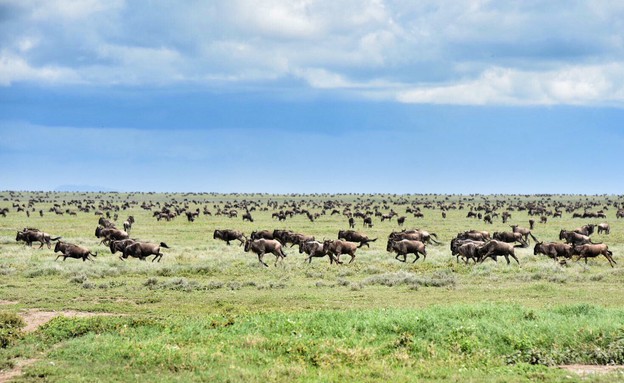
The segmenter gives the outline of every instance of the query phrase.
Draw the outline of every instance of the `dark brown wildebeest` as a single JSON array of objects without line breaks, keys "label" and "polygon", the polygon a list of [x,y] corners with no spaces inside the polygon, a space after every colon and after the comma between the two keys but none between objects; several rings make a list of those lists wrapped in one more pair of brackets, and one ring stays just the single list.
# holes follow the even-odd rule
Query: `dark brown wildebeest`
[{"label": "dark brown wildebeest", "polygon": [[351,256],[349,263],[353,262],[355,258],[355,253],[358,247],[356,242],[352,242],[340,240],[325,240],[323,243],[323,251],[327,252],[332,254],[337,263],[343,263],[339,261],[342,254],[347,254]]},{"label": "dark brown wildebeest", "polygon": [[598,230],[598,234],[602,234],[603,233],[608,235],[609,233],[610,235],[610,225],[607,223],[601,223],[597,225]]},{"label": "dark brown wildebeest", "polygon": [[578,256],[578,260],[584,258],[587,265],[587,258],[594,258],[600,255],[604,255],[607,259],[613,268],[616,263],[612,257],[612,252],[608,248],[607,244],[585,244],[583,245],[574,246],[573,250],[573,254]]},{"label": "dark brown wildebeest", "polygon": [[130,235],[125,231],[114,228],[107,228],[100,226],[98,226],[95,231],[95,236],[98,238],[103,238],[100,244],[109,244],[110,241],[128,239]]},{"label": "dark brown wildebeest", "polygon": [[292,243],[290,247],[293,247],[295,245],[299,245],[304,242],[310,241],[314,241],[315,237],[311,235],[309,235],[298,233],[294,233],[290,235],[289,236],[287,241]]},{"label": "dark brown wildebeest", "polygon": [[371,228],[373,227],[372,218],[368,216],[367,216],[363,218],[363,226],[366,227]]},{"label": "dark brown wildebeest", "polygon": [[334,255],[323,250],[323,243],[315,240],[309,241],[303,242],[299,244],[299,253],[305,253],[309,256],[304,260],[311,264],[311,259],[314,257],[323,257],[327,255],[329,256],[330,264],[333,264],[335,260],[337,264],[343,263],[335,259]]},{"label": "dark brown wildebeest", "polygon": [[460,239],[471,239],[477,241],[486,241],[491,239],[490,234],[488,231],[484,231],[470,230],[471,231],[466,231],[462,233],[458,233],[457,238]]},{"label": "dark brown wildebeest", "polygon": [[561,243],[552,242],[548,243],[537,242],[534,247],[534,255],[543,254],[556,261],[557,261],[558,257],[563,257],[567,259],[571,258],[573,253],[573,249],[572,245]]},{"label": "dark brown wildebeest", "polygon": [[124,231],[130,233],[131,228],[135,221],[134,216],[130,215],[127,220],[123,222]]},{"label": "dark brown wildebeest", "polygon": [[160,242],[160,244],[156,244],[144,242],[136,242],[126,247],[123,251],[123,255],[119,259],[124,260],[130,256],[143,260],[147,257],[151,255],[155,255],[151,262],[153,262],[157,259],[159,263],[162,258],[164,254],[160,252],[161,247],[169,249],[169,248],[164,242]]},{"label": "dark brown wildebeest", "polygon": [[[193,211],[195,212],[190,211],[186,211],[185,214],[187,217],[187,221],[190,222],[194,222],[194,221],[199,215],[199,211]],[[125,227],[125,222],[124,224],[124,229]]]},{"label": "dark brown wildebeest", "polygon": [[98,225],[102,226],[106,228],[114,228],[115,226],[113,222],[108,219],[104,218],[105,217],[100,217],[98,221]]},{"label": "dark brown wildebeest", "polygon": [[618,219],[624,217],[624,209],[618,209],[618,211],[616,213],[616,219]]},{"label": "dark brown wildebeest", "polygon": [[435,244],[441,244],[437,240],[437,234],[428,232],[424,230],[414,229],[415,230],[410,230],[398,232],[394,232],[390,233],[389,238],[396,241],[406,239],[420,241],[424,243]]},{"label": "dark brown wildebeest", "polygon": [[591,236],[594,232],[596,225],[594,224],[587,224],[583,226],[575,229],[574,228],[574,232],[587,236]]},{"label": "dark brown wildebeest", "polygon": [[227,245],[230,245],[230,241],[236,240],[240,241],[240,246],[244,244],[246,239],[245,235],[239,231],[228,229],[216,229],[213,234],[213,239],[219,239],[225,241]]},{"label": "dark brown wildebeest", "polygon": [[540,219],[540,223],[545,224],[546,224],[548,220],[547,216],[541,216]]},{"label": "dark brown wildebeest", "polygon": [[536,220],[530,219],[529,222],[529,226],[530,226],[529,230],[533,230],[534,229],[535,221]]},{"label": "dark brown wildebeest", "polygon": [[275,229],[273,232],[273,239],[278,240],[282,245],[286,245],[290,236],[295,233],[294,232],[290,230]]},{"label": "dark brown wildebeest", "polygon": [[560,232],[559,239],[564,240],[568,243],[574,245],[593,244],[590,237],[573,231],[562,230]]},{"label": "dark brown wildebeest", "polygon": [[251,216],[250,212],[245,212],[247,213],[243,214],[242,219],[244,221],[248,220],[246,221],[252,222],[254,221],[252,216]]},{"label": "dark brown wildebeest", "polygon": [[521,233],[515,232],[494,232],[492,237],[494,240],[501,241],[507,243],[512,243],[517,242],[521,244],[521,247],[525,248],[529,246],[527,242],[525,241],[524,237]]},{"label": "dark brown wildebeest", "polygon": [[282,245],[279,241],[275,240],[261,239],[255,240],[251,240],[247,239],[245,243],[244,251],[247,252],[251,251],[257,254],[259,262],[263,265],[267,267],[269,266],[263,261],[264,254],[269,253],[273,253],[276,257],[275,266],[277,266],[278,260],[281,259],[283,260],[287,255],[282,251]]},{"label": "dark brown wildebeest", "polygon": [[443,210],[441,214],[443,219],[446,219],[447,215],[448,214],[444,211]]},{"label": "dark brown wildebeest", "polygon": [[123,240],[114,240],[110,242],[109,247],[111,251],[112,254],[114,254],[118,251],[122,253],[123,255],[123,250],[128,246],[136,242],[135,240],[131,239],[125,239]]},{"label": "dark brown wildebeest", "polygon": [[531,233],[530,229],[523,228],[516,224],[517,225],[511,225],[512,231],[515,233],[519,233],[523,236],[524,240],[528,245],[529,242],[529,235],[534,241],[538,242],[537,238]]},{"label": "dark brown wildebeest", "polygon": [[458,263],[460,255],[464,259],[466,264],[468,264],[469,260],[473,259],[476,264],[480,258],[478,250],[486,242],[469,240],[462,244],[456,249],[457,261]]},{"label": "dark brown wildebeest", "polygon": [[480,263],[489,257],[496,261],[497,261],[497,256],[504,256],[508,264],[510,264],[509,257],[510,256],[517,261],[519,265],[519,260],[515,255],[514,248],[511,244],[495,240],[492,240],[487,242],[483,245],[478,248],[478,251],[480,259]]},{"label": "dark brown wildebeest", "polygon": [[41,242],[39,249],[41,249],[45,243],[50,250],[51,248],[51,241],[56,241],[62,238],[61,236],[52,238],[49,234],[40,231],[35,229],[25,229],[22,231],[17,231],[16,241],[24,241],[27,245],[32,247],[32,242]]},{"label": "dark brown wildebeest", "polygon": [[398,218],[397,217],[397,222],[399,226],[403,226],[406,219],[406,216],[402,216]]},{"label": "dark brown wildebeest", "polygon": [[262,238],[267,239],[275,239],[274,236],[274,231],[265,230],[261,230],[259,231],[253,231],[250,235],[250,240],[254,240]]},{"label": "dark brown wildebeest", "polygon": [[355,219],[353,217],[349,217],[348,221],[349,225],[350,230],[351,229],[355,228]]},{"label": "dark brown wildebeest", "polygon": [[[425,260],[427,255],[425,246],[423,242],[406,239],[396,241],[389,239],[387,243],[387,248],[385,249],[389,252],[396,252],[396,259],[402,262],[406,262],[407,254],[414,254],[415,256],[413,263],[417,261],[420,257],[419,254],[423,254],[423,259]],[[403,260],[398,258],[403,255]]]},{"label": "dark brown wildebeest", "polygon": [[350,230],[340,230],[338,233],[338,239],[343,239],[350,242],[355,242],[359,243],[358,248],[364,246],[370,247],[369,243],[377,240],[378,238],[370,239],[364,234]]},{"label": "dark brown wildebeest", "polygon": [[56,243],[54,250],[55,253],[60,251],[62,253],[57,256],[55,260],[62,256],[64,262],[68,258],[81,259],[85,261],[88,259],[92,261],[94,260],[89,256],[97,257],[97,253],[93,253],[88,249],[78,245],[62,242],[60,241]]}]

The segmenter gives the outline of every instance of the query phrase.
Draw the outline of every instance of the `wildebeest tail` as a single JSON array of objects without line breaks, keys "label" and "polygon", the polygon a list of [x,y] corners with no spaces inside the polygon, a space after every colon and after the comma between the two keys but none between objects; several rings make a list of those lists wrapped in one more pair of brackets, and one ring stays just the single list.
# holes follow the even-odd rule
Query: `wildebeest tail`
[{"label": "wildebeest tail", "polygon": [[162,242],[160,244],[161,247],[165,248],[169,248],[166,243]]},{"label": "wildebeest tail", "polygon": [[61,236],[53,238],[50,238],[51,241],[56,241],[61,239],[63,237]]},{"label": "wildebeest tail", "polygon": [[280,248],[280,252],[281,256],[285,258],[286,256],[287,258],[287,256],[286,252],[285,254],[282,248]]},{"label": "wildebeest tail", "polygon": [[97,252],[93,253],[89,252],[89,255],[96,257],[97,257],[98,253],[97,255]]}]

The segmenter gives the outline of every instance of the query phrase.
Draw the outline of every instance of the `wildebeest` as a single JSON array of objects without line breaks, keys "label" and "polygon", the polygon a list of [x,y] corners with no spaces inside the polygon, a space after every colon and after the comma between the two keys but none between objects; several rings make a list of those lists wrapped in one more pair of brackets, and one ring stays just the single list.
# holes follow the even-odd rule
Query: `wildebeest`
[{"label": "wildebeest", "polygon": [[338,233],[338,239],[343,239],[350,242],[355,242],[359,243],[358,248],[364,246],[370,247],[369,243],[377,240],[378,238],[370,239],[364,234],[350,230],[340,230]]},{"label": "wildebeest", "polygon": [[114,228],[109,228],[98,226],[95,231],[95,236],[98,238],[103,238],[100,244],[109,244],[110,241],[128,239],[130,235],[125,231]]},{"label": "wildebeest", "polygon": [[92,261],[94,260],[89,256],[97,257],[97,253],[93,253],[88,249],[78,245],[77,245],[60,241],[56,243],[54,250],[55,253],[60,251],[62,253],[57,256],[55,260],[62,256],[64,262],[68,258],[81,259],[85,261],[88,259]]},{"label": "wildebeest", "polygon": [[368,216],[367,216],[363,218],[363,226],[366,227],[371,228],[373,227],[372,218]]},{"label": "wildebeest", "polygon": [[135,240],[131,239],[125,239],[123,240],[116,240],[110,241],[109,247],[111,251],[112,254],[114,254],[118,251],[122,253],[126,247],[136,242]]},{"label": "wildebeest", "polygon": [[519,265],[519,260],[515,255],[514,248],[511,244],[495,240],[492,240],[487,242],[478,249],[480,260],[482,262],[489,257],[496,261],[497,261],[497,256],[504,256],[508,264],[510,264],[509,255],[516,260]]},{"label": "wildebeest", "polygon": [[552,242],[549,243],[537,242],[534,247],[534,255],[543,254],[548,256],[556,261],[558,257],[571,258],[573,251],[573,246],[568,244]]},{"label": "wildebeest", "polygon": [[123,254],[119,259],[124,260],[130,256],[143,260],[147,257],[151,255],[156,255],[152,260],[152,263],[157,259],[159,263],[162,258],[164,254],[160,252],[161,247],[164,248],[170,248],[164,242],[160,242],[160,244],[156,244],[144,242],[136,242],[129,245],[123,250]]},{"label": "wildebeest", "polygon": [[355,219],[353,217],[349,217],[348,221],[349,225],[350,230],[351,229],[355,228]]},{"label": "wildebeest", "polygon": [[522,227],[520,227],[516,224],[517,225],[511,225],[512,231],[512,232],[516,233],[520,233],[523,237],[525,242],[528,244],[529,242],[529,235],[534,241],[538,242],[537,238],[532,234],[530,230]]},{"label": "wildebeest", "polygon": [[595,224],[587,224],[583,226],[575,229],[574,228],[574,232],[587,236],[591,236],[594,232],[594,230],[596,226]]},{"label": "wildebeest", "polygon": [[[387,248],[385,249],[389,252],[396,252],[396,259],[403,262],[406,262],[407,254],[414,254],[415,258],[413,262],[416,262],[420,258],[419,254],[423,254],[423,259],[425,260],[427,255],[425,246],[423,242],[419,241],[412,240],[406,239],[396,241],[391,239],[389,239],[387,243]],[[403,255],[403,260],[398,258]]]},{"label": "wildebeest", "polygon": [[608,223],[601,223],[597,225],[598,229],[598,234],[602,234],[603,233],[608,235],[609,233],[610,235],[610,227]]},{"label": "wildebeest", "polygon": [[479,255],[479,248],[485,243],[481,241],[475,241],[469,240],[457,247],[456,251],[457,259],[458,263],[460,255],[464,259],[466,264],[468,264],[469,260],[473,259],[476,264],[479,260],[480,256]]},{"label": "wildebeest", "polygon": [[263,261],[264,254],[268,253],[272,253],[276,256],[275,267],[279,259],[283,259],[287,256],[282,249],[282,245],[279,241],[275,240],[260,239],[256,240],[249,240],[248,238],[245,242],[244,252],[249,252],[250,250],[258,255],[258,259],[261,264],[267,267],[269,266]]},{"label": "wildebeest", "polygon": [[25,229],[22,231],[17,231],[16,241],[24,241],[28,246],[32,246],[32,242],[41,242],[39,249],[41,249],[45,243],[50,250],[51,246],[51,241],[56,241],[62,238],[61,236],[52,238],[50,234],[34,229]]},{"label": "wildebeest", "polygon": [[573,254],[578,256],[578,260],[584,258],[587,265],[587,258],[594,258],[602,254],[606,257],[612,268],[616,263],[612,257],[612,252],[608,248],[607,244],[586,244],[582,245],[574,246],[573,250]]},{"label": "wildebeest", "polygon": [[250,239],[253,240],[262,238],[267,239],[275,239],[274,236],[274,231],[266,230],[261,230],[259,231],[252,231],[250,235]]},{"label": "wildebeest", "polygon": [[327,255],[329,256],[330,264],[332,264],[335,260],[337,264],[342,263],[335,259],[333,254],[326,252],[323,248],[323,243],[315,240],[306,241],[299,244],[299,253],[305,253],[309,256],[306,259],[310,264],[313,257],[323,257]]},{"label": "wildebeest", "polygon": [[216,229],[213,234],[213,239],[219,239],[225,241],[227,245],[230,245],[230,241],[236,240],[240,241],[240,246],[244,244],[246,239],[245,235],[239,231],[228,229]]},{"label": "wildebeest", "polygon": [[437,244],[441,243],[437,241],[433,238],[437,238],[437,234],[428,232],[424,230],[416,229],[412,230],[397,232],[392,232],[389,234],[389,238],[395,240],[399,240],[406,239],[419,241],[425,243],[431,243]]},{"label": "wildebeest", "polygon": [[323,243],[323,251],[328,252],[335,256],[335,260],[340,264],[340,256],[343,254],[347,254],[351,256],[350,263],[354,262],[356,250],[360,247],[354,242],[344,241],[339,239],[337,240],[325,240]]},{"label": "wildebeest", "polygon": [[528,243],[525,241],[524,237],[521,233],[517,232],[494,232],[492,238],[495,240],[501,241],[507,243],[512,243],[517,242],[521,244],[521,246],[525,248],[528,247]]},{"label": "wildebeest", "polygon": [[130,233],[131,228],[135,221],[134,216],[130,215],[127,220],[123,222],[124,231]]},{"label": "wildebeest", "polygon": [[403,226],[406,219],[406,216],[402,216],[398,218],[397,219],[397,223],[399,226]]},{"label": "wildebeest", "polygon": [[458,233],[457,238],[460,239],[471,239],[477,241],[486,241],[491,239],[490,237],[490,233],[487,231],[470,230],[460,233]]},{"label": "wildebeest", "polygon": [[593,244],[589,236],[578,233],[577,232],[564,230],[563,229],[560,231],[559,240],[565,240],[567,243],[575,245]]},{"label": "wildebeest", "polygon": [[253,218],[249,212],[245,212],[247,213],[243,214],[242,219],[243,221],[248,220],[246,221],[252,222],[254,221]]}]

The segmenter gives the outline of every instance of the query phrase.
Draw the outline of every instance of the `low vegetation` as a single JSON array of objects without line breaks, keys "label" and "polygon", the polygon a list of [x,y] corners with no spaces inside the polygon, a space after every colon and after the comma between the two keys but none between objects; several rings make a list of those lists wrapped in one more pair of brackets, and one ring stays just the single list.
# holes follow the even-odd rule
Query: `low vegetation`
[{"label": "low vegetation", "polygon": [[[9,371],[26,359],[31,361],[14,381],[383,381],[612,381],[624,378],[618,371],[585,377],[555,367],[564,364],[624,365],[624,271],[624,226],[615,216],[624,200],[614,196],[472,196],[306,195],[300,196],[187,194],[51,193],[4,192],[0,194],[0,208],[8,207],[6,217],[0,216],[0,371]],[[606,258],[552,260],[544,255],[533,255],[533,247],[514,249],[520,264],[490,260],[467,264],[451,255],[449,242],[465,230],[511,231],[510,224],[528,227],[529,211],[513,209],[507,223],[495,216],[491,225],[466,214],[481,205],[498,206],[497,212],[507,211],[510,206],[540,202],[547,206],[578,204],[578,209],[536,224],[531,234],[541,241],[558,241],[559,232],[591,223],[609,222],[611,233],[591,234],[592,241],[607,243],[616,263],[612,268]],[[296,246],[284,245],[285,259],[274,265],[275,256],[269,253],[264,258],[267,268],[236,239],[229,245],[213,236],[215,229],[234,229],[249,237],[252,231],[283,229],[314,236],[318,241],[337,238],[338,231],[349,229],[348,218],[343,213],[347,204],[353,213],[357,205],[376,207],[384,214],[399,212],[395,218],[372,216],[373,227],[362,227],[363,219],[355,219],[355,230],[377,240],[357,249],[354,263],[330,264],[329,257],[313,257],[310,264]],[[108,211],[119,228],[132,215],[131,238],[156,244],[167,242],[160,263],[129,257],[123,261],[94,235],[99,217],[94,210]],[[440,244],[426,244],[427,257],[400,263],[385,247],[390,232],[419,227],[435,234]],[[52,249],[16,242],[16,232],[31,226],[97,253],[94,262],[56,256]],[[103,313],[107,316],[67,317],[60,315],[29,333],[21,314],[30,309]],[[605,212],[606,218],[572,218],[587,206]],[[307,207],[308,213],[272,217],[294,203]],[[188,212],[159,219],[153,213],[182,206]],[[332,214],[327,201],[340,202],[339,214]],[[96,208],[81,212],[74,200]],[[240,209],[244,201],[254,201],[253,210]],[[405,210],[418,207],[421,219]],[[406,216],[404,226],[398,226],[397,216]],[[106,206],[119,206],[119,210],[101,210]],[[229,213],[239,205],[237,217]],[[247,212],[253,220],[241,218]],[[69,210],[77,214],[57,214]]]}]

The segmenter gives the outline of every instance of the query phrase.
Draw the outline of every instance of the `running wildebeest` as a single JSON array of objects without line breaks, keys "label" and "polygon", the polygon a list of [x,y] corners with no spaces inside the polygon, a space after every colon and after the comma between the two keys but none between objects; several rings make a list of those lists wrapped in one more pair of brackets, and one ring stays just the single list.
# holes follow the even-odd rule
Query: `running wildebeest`
[{"label": "running wildebeest", "polygon": [[[425,246],[424,242],[406,239],[397,240],[388,239],[386,251],[390,252],[396,252],[396,259],[403,262],[406,262],[407,254],[414,254],[415,256],[413,263],[417,261],[420,257],[419,254],[423,254],[423,259],[426,260],[426,255],[427,255]],[[403,255],[403,260],[398,258]]]},{"label": "running wildebeest", "polygon": [[81,246],[60,241],[56,243],[54,250],[55,253],[60,251],[62,253],[57,256],[55,260],[62,256],[64,262],[68,258],[81,259],[85,261],[88,259],[92,261],[94,260],[89,256],[97,257],[97,253],[93,253],[88,249]]},{"label": "running wildebeest", "polygon": [[152,263],[157,259],[159,263],[162,258],[164,254],[160,252],[161,247],[169,249],[169,248],[164,242],[160,242],[160,244],[156,244],[143,242],[136,242],[130,245],[129,245],[123,250],[123,254],[119,259],[124,260],[130,256],[143,260],[147,257],[151,255],[156,255],[152,260]]},{"label": "running wildebeest", "polygon": [[228,229],[221,229],[223,230],[216,229],[213,234],[213,239],[219,239],[225,241],[227,245],[230,245],[230,241],[236,240],[240,241],[240,247],[245,243],[246,238],[242,232],[234,230]]},{"label": "running wildebeest", "polygon": [[260,239],[256,240],[252,240],[248,239],[245,243],[244,251],[247,252],[251,251],[257,254],[259,262],[263,265],[267,267],[269,266],[263,261],[264,254],[269,253],[273,253],[276,257],[275,266],[277,266],[278,260],[283,259],[287,256],[282,249],[282,245],[279,241],[275,240]]},{"label": "running wildebeest", "polygon": [[608,248],[607,244],[585,244],[583,245],[574,246],[573,251],[573,255],[578,255],[578,259],[584,258],[587,265],[587,258],[594,258],[600,255],[604,255],[607,259],[613,268],[616,263],[612,257],[612,252]]}]

